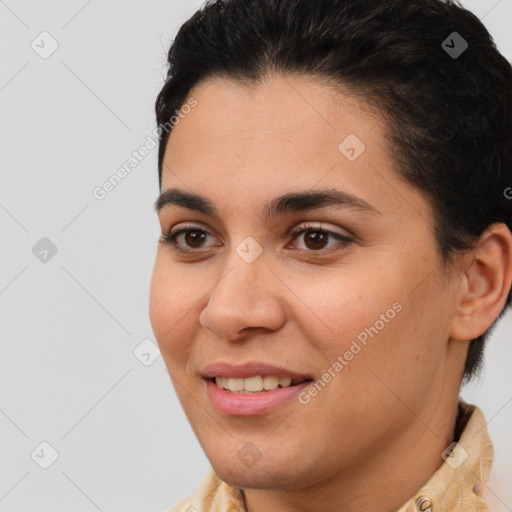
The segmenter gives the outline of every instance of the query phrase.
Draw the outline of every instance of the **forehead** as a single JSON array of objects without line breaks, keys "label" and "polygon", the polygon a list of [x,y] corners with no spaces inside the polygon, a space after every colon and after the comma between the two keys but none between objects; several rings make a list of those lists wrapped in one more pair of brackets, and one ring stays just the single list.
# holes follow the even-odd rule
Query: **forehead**
[{"label": "forehead", "polygon": [[347,136],[353,134],[365,140],[375,148],[382,134],[378,126],[381,115],[341,86],[336,89],[311,77],[292,75],[288,76],[271,75],[254,84],[243,84],[230,80],[218,78],[209,79],[191,90],[189,96],[196,99],[198,105],[173,129],[168,143],[173,146],[173,139],[178,146],[183,136],[192,147],[212,151],[217,147],[228,150],[230,155],[240,153],[241,148],[248,149],[264,144],[267,149],[264,154],[270,154],[277,149],[287,149],[302,153],[313,153],[320,150],[339,156],[338,144]]},{"label": "forehead", "polygon": [[410,208],[410,204],[419,201],[418,208],[424,208],[422,195],[398,178],[384,132],[385,126],[379,113],[369,108],[361,99],[309,77],[275,75],[250,86],[219,78],[212,79],[195,87],[188,95],[197,101],[197,106],[184,116],[171,132],[166,149],[162,174],[162,190],[177,186],[215,198],[226,204],[234,206],[243,201],[245,205],[267,203],[273,197],[294,190],[333,187],[362,198],[383,212],[393,207]]}]

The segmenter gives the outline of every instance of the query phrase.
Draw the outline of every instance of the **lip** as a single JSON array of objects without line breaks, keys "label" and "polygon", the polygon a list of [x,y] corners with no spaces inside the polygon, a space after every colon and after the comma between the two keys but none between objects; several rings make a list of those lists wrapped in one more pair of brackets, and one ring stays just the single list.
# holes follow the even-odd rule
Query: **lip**
[{"label": "lip", "polygon": [[275,376],[279,378],[289,378],[293,380],[306,380],[313,379],[312,375],[304,374],[300,374],[278,366],[257,361],[250,361],[242,364],[233,364],[226,362],[217,362],[209,365],[203,370],[202,375],[205,379],[210,379],[215,377],[238,378],[246,378],[259,375],[264,376]]},{"label": "lip", "polygon": [[312,382],[308,381],[293,386],[280,388],[259,393],[249,394],[238,394],[219,388],[213,380],[205,379],[208,396],[213,406],[219,413],[231,416],[250,416],[268,414],[283,406],[288,402],[297,397]]}]

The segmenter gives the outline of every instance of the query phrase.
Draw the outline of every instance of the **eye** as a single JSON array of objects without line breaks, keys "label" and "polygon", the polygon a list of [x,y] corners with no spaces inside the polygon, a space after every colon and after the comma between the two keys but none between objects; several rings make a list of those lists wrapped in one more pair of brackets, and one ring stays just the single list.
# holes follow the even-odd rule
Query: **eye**
[{"label": "eye", "polygon": [[335,252],[332,250],[324,250],[330,238],[336,240],[338,243],[326,247],[329,249],[341,244],[342,248],[353,242],[353,239],[340,233],[324,229],[317,225],[302,225],[290,231],[290,235],[293,235],[293,241],[304,235],[303,239],[306,249],[300,249],[309,252],[317,252],[328,253]]},{"label": "eye", "polygon": [[[188,226],[175,231],[170,230],[167,234],[160,237],[160,244],[169,245],[175,250],[181,252],[193,252],[197,249],[202,248],[204,243],[207,238],[212,236],[207,231],[193,226]],[[181,241],[185,243],[179,243]]]},{"label": "eye", "polygon": [[[341,249],[353,242],[353,239],[336,232],[324,229],[317,225],[301,225],[289,231],[288,235],[293,237],[293,242],[302,235],[306,235],[303,240],[306,248],[300,248],[300,250],[311,252],[320,252],[326,254],[333,252],[333,250],[325,250],[327,244],[327,249],[341,245]],[[174,231],[170,230],[167,234],[160,237],[160,243],[171,247],[178,252],[187,253],[198,252],[198,249],[209,248],[204,245],[208,238],[214,238],[208,232],[195,226],[188,226]],[[329,239],[332,239],[338,243],[328,245]]]}]

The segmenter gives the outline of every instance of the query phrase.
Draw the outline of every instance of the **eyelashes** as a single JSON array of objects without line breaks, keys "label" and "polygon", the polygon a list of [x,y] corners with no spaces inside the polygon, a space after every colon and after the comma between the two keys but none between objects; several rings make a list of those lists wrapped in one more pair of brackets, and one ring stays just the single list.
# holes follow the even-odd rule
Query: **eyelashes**
[{"label": "eyelashes", "polygon": [[[322,228],[321,226],[308,224],[299,226],[289,231],[287,235],[292,237],[292,242],[303,237],[303,243],[306,248],[297,250],[304,253],[319,254],[324,255],[343,250],[355,240],[340,233]],[[188,226],[174,231],[170,230],[167,234],[161,236],[159,242],[163,245],[170,246],[175,252],[185,255],[197,255],[214,246],[204,247],[202,245],[209,237],[214,238],[209,232],[196,226]],[[328,242],[330,238],[337,241],[338,243],[325,249],[324,242]],[[312,249],[306,244],[313,244]],[[302,236],[307,234],[307,238]],[[198,248],[196,244],[200,245]]]},{"label": "eyelashes", "polygon": [[[299,239],[302,235],[306,234],[309,236],[313,234],[320,235],[320,237],[316,236],[308,239],[309,242],[317,243],[319,238],[324,241],[330,238],[332,238],[339,241],[338,246],[340,245],[344,248],[354,241],[349,237],[333,231],[324,229],[321,227],[314,225],[302,225],[291,230],[289,234],[293,236],[293,240]],[[303,249],[307,252],[320,252],[324,254],[334,252],[333,250],[325,250],[322,247],[320,250],[316,249],[309,250],[307,249]],[[334,245],[334,250],[337,248]]]},{"label": "eyelashes", "polygon": [[[174,249],[179,251],[182,250],[180,244],[177,243],[177,238],[183,234],[190,233],[201,233],[201,237],[195,237],[200,240],[207,238],[203,235],[211,236],[208,232],[202,229],[196,228],[184,228],[173,232],[171,231],[165,235],[161,237],[160,242],[163,244],[168,244]],[[197,249],[192,249],[192,252],[197,252]]]}]

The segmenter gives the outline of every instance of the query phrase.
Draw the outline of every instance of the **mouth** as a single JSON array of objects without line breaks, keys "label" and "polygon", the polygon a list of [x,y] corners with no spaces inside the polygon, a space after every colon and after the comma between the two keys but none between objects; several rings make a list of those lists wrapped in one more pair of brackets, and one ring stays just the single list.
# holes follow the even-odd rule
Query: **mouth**
[{"label": "mouth", "polygon": [[229,416],[249,416],[270,414],[280,408],[293,406],[294,400],[313,380],[313,375],[300,373],[284,367],[254,360],[241,363],[233,363],[226,361],[219,361],[209,365],[200,373],[206,385],[206,393],[213,407],[221,414]]},{"label": "mouth", "polygon": [[234,394],[255,394],[268,392],[280,388],[287,388],[299,385],[308,382],[312,382],[312,379],[304,378],[292,379],[288,377],[280,377],[273,375],[257,375],[248,377],[226,377],[220,376],[212,377],[208,379],[219,388]]},{"label": "mouth", "polygon": [[[310,385],[311,379],[301,379],[294,382],[289,378],[273,376],[263,376],[259,375],[244,378],[234,377],[227,378],[222,376],[203,379],[206,384],[206,393],[212,406],[222,415],[236,417],[258,416],[270,414],[284,407],[297,407],[297,397]],[[267,380],[267,386],[275,386],[277,378],[277,386],[272,389],[265,389],[265,380]],[[278,382],[281,380],[282,385]]]}]

